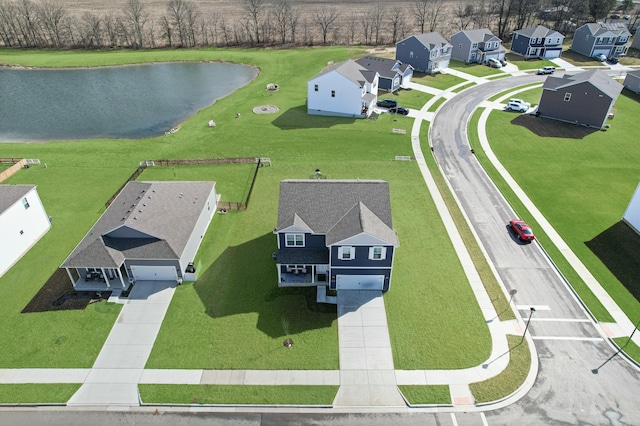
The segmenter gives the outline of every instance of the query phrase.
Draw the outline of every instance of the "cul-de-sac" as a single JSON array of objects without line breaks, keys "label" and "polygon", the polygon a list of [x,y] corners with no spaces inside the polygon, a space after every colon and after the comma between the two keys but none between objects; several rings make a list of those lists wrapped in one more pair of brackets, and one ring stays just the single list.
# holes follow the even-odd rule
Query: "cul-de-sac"
[{"label": "cul-de-sac", "polygon": [[638,140],[640,105],[640,6],[627,1],[478,1],[420,0],[372,4],[250,0],[194,3],[178,0],[160,4],[136,0],[101,8],[64,1],[0,1],[0,317],[0,424],[148,424],[365,424],[501,425],[594,424],[631,425],[640,423],[640,271],[640,152]]}]

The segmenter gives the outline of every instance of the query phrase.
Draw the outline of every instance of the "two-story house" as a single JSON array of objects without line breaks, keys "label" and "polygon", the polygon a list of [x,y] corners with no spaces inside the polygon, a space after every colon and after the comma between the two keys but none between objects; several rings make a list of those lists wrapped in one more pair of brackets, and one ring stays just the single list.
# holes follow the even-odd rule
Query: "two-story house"
[{"label": "two-story house", "polygon": [[408,84],[411,80],[413,75],[413,67],[408,64],[404,64],[400,61],[392,59],[367,55],[355,61],[370,71],[376,71],[379,76],[378,89],[393,92]]},{"label": "two-story house", "polygon": [[397,235],[392,226],[392,218],[388,183],[380,180],[283,180],[280,185],[277,227],[273,230],[277,237],[278,252],[274,255],[277,268],[278,283],[280,287],[316,286],[320,289],[349,290],[389,290],[392,273],[394,253],[399,244]]},{"label": "two-story house", "polygon": [[629,43],[631,39],[631,34],[624,23],[587,23],[577,29],[574,35],[573,41],[570,49],[589,57],[594,57],[601,54],[607,57],[615,57],[625,55],[629,47]]},{"label": "two-story house", "polygon": [[365,118],[370,115],[377,99],[379,75],[376,71],[371,71],[349,58],[348,60],[335,64],[325,69],[308,81],[307,100],[307,113],[314,115],[339,116],[359,118]]},{"label": "two-story house", "polygon": [[563,45],[564,35],[556,31],[541,25],[537,25],[539,26],[520,29],[513,32],[511,47],[511,52],[522,56],[526,59],[536,58],[547,59],[551,59],[560,57]]},{"label": "two-story house", "polygon": [[503,60],[505,56],[506,50],[501,44],[501,40],[496,36],[487,28],[477,29],[459,31],[451,36],[452,51],[451,58],[457,60],[467,63],[486,63],[491,58],[498,60]]},{"label": "two-story house", "polygon": [[543,89],[536,114],[543,117],[595,128],[602,128],[614,104],[624,87],[601,70],[589,70],[573,75],[566,74],[561,77],[548,76],[543,85]]},{"label": "two-story house", "polygon": [[433,74],[440,72],[443,69],[448,67],[451,57],[452,46],[438,32],[431,32],[410,36],[396,43],[396,59],[405,64],[409,64],[417,71]]}]

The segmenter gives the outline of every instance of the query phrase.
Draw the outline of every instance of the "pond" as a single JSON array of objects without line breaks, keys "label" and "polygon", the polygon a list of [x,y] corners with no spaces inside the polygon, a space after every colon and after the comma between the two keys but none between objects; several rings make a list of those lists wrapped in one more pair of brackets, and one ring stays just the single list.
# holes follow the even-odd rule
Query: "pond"
[{"label": "pond", "polygon": [[75,69],[30,69],[0,68],[0,142],[11,142],[105,138],[123,138],[136,139],[162,135],[197,112],[253,80],[259,72],[255,67],[225,63],[161,63],[155,64]]}]

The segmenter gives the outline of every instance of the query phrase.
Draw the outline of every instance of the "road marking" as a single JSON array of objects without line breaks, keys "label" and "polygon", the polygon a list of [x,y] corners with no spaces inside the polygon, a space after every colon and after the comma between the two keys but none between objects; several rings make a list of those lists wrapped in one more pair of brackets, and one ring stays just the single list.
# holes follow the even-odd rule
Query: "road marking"
[{"label": "road marking", "polygon": [[603,339],[598,337],[580,337],[558,336],[532,336],[533,341],[534,340],[553,340],[576,341],[603,341]]},{"label": "road marking", "polygon": [[480,412],[480,416],[483,424],[483,426],[488,426],[488,423],[485,416],[484,412]]},{"label": "road marking", "polygon": [[532,317],[531,320],[532,322],[536,321],[549,322],[571,322],[588,323],[592,321],[589,319],[582,319],[560,318],[540,318]]},{"label": "road marking", "polygon": [[518,305],[515,307],[519,310],[530,310],[530,308],[534,308],[537,311],[547,311],[551,310],[549,306],[547,305]]},{"label": "road marking", "polygon": [[451,418],[453,425],[454,426],[458,426],[457,417],[456,419],[455,413],[451,413]]}]

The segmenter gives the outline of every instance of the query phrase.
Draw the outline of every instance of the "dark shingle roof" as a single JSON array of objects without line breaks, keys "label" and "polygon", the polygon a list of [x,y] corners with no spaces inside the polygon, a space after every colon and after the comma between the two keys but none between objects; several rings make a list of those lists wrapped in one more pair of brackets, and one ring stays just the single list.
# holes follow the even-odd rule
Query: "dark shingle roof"
[{"label": "dark shingle roof", "polygon": [[329,251],[325,248],[312,249],[300,248],[280,248],[277,253],[277,262],[281,264],[329,264]]},{"label": "dark shingle roof", "polygon": [[381,76],[387,78],[393,78],[400,72],[406,70],[406,66],[402,67],[402,63],[399,61],[394,59],[382,58],[374,56],[365,56],[355,61],[358,62],[357,63],[371,71],[375,71]]},{"label": "dark shingle roof", "polygon": [[624,23],[588,23],[584,25],[588,28],[588,29],[591,34],[596,37],[607,32],[611,32],[617,36],[624,34],[631,35],[627,27]]},{"label": "dark shingle roof", "polygon": [[4,213],[11,206],[26,195],[30,191],[36,186],[34,185],[0,185],[0,214]]},{"label": "dark shingle roof", "polygon": [[292,218],[296,215],[317,234],[327,234],[327,245],[364,232],[371,234],[392,244],[398,244],[397,236],[392,228],[391,210],[388,183],[380,180],[285,180],[280,183],[280,191],[277,230],[286,229],[292,222]]},{"label": "dark shingle roof", "polygon": [[437,32],[431,32],[427,33],[424,33],[413,36],[430,50],[436,47],[438,48],[449,45],[451,44],[445,39]]},{"label": "dark shingle roof", "polygon": [[557,33],[562,36],[562,34],[556,31],[541,25],[534,27],[530,27],[514,31],[514,33],[520,34],[526,36],[530,38],[541,38],[548,37],[555,33]]},{"label": "dark shingle roof", "polygon": [[215,182],[130,182],[126,186],[61,266],[66,267],[118,267],[125,258],[150,259],[178,259],[183,252],[189,238],[211,192],[215,186]]},{"label": "dark shingle roof", "polygon": [[571,75],[565,74],[562,78],[558,77],[548,77],[543,85],[543,89],[557,90],[573,86],[584,82],[588,82],[606,94],[611,98],[615,100],[621,92],[623,88],[623,85],[612,79],[605,73],[599,70],[590,70]]},{"label": "dark shingle roof", "polygon": [[493,34],[488,28],[481,28],[483,29],[478,29],[464,30],[460,32],[464,33],[472,42],[486,42],[495,38],[496,39],[502,41],[498,37]]},{"label": "dark shingle roof", "polygon": [[361,65],[350,59],[345,60],[345,61],[338,63],[326,68],[316,75],[311,80],[333,71],[337,72],[362,87],[364,86],[365,82],[372,83],[375,79],[376,71],[370,71]]}]

